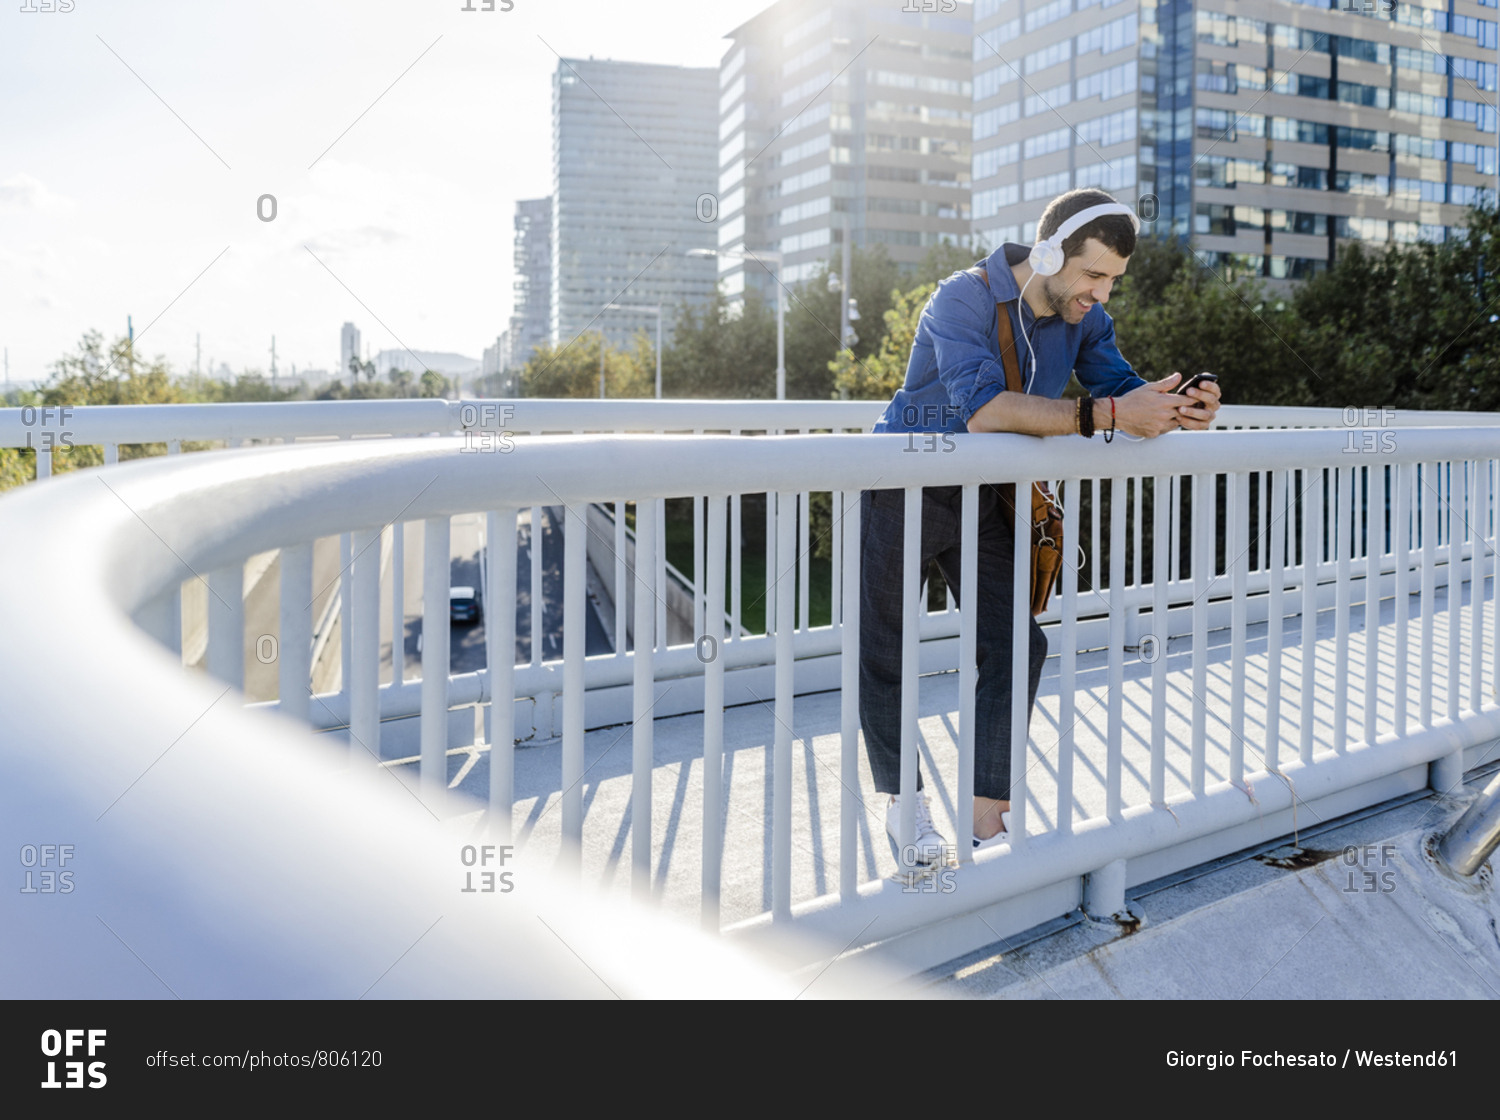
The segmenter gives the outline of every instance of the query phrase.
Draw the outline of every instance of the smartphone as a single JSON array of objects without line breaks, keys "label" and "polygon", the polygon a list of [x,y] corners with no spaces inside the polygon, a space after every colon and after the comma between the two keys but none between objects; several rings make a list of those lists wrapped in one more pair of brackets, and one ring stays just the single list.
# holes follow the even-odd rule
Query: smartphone
[{"label": "smartphone", "polygon": [[1218,379],[1217,373],[1201,373],[1193,376],[1179,386],[1173,393],[1185,395],[1187,390],[1200,387],[1207,382],[1217,383]]}]

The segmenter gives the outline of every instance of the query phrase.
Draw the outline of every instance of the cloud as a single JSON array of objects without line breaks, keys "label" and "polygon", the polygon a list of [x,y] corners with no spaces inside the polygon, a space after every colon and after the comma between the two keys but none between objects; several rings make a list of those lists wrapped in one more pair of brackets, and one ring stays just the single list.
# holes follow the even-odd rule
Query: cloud
[{"label": "cloud", "polygon": [[376,248],[392,244],[402,238],[402,233],[388,227],[366,225],[361,227],[336,230],[318,235],[307,242],[309,248],[320,256],[326,254],[334,255],[351,253],[368,248]]},{"label": "cloud", "polygon": [[63,212],[74,208],[73,200],[53,192],[41,181],[25,173],[18,173],[0,181],[0,208],[44,212]]}]

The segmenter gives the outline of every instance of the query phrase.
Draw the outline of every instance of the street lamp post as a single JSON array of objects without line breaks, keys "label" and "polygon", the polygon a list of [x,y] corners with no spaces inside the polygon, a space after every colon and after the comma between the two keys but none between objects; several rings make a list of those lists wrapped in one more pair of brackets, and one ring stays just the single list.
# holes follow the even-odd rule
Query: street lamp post
[{"label": "street lamp post", "polygon": [[686,255],[694,257],[728,257],[753,260],[763,265],[770,264],[776,266],[773,274],[776,290],[777,342],[776,400],[786,400],[786,389],[784,315],[784,293],[780,275],[783,258],[780,251],[692,249]]},{"label": "street lamp post", "polygon": [[[656,316],[655,379],[655,399],[662,399],[662,305],[626,305],[611,303],[605,306],[604,310],[654,312]],[[601,359],[601,398],[603,395],[602,356]]]}]

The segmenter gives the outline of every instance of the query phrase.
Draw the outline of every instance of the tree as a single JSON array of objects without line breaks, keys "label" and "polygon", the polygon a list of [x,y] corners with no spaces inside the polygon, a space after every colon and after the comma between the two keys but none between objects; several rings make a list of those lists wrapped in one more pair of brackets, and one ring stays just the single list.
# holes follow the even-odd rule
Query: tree
[{"label": "tree", "polygon": [[293,388],[284,389],[273,385],[260,370],[246,370],[239,375],[233,383],[216,380],[203,380],[194,384],[184,395],[189,398],[211,403],[221,403],[243,401],[284,401],[296,398],[300,390]]},{"label": "tree", "polygon": [[602,333],[594,333],[555,349],[545,344],[538,346],[520,372],[521,395],[530,398],[599,398],[600,346],[605,348],[605,395],[609,398],[637,398],[654,396],[654,362],[649,372],[643,370],[636,360],[639,347],[629,352],[606,346]]},{"label": "tree", "polygon": [[876,351],[859,360],[850,350],[842,350],[829,365],[838,394],[856,400],[889,400],[903,384],[920,315],[937,286],[937,282],[927,282],[905,292],[893,293],[892,305],[883,315],[883,331]]},{"label": "tree", "polygon": [[718,291],[709,302],[699,306],[683,305],[679,310],[671,344],[663,349],[663,395],[676,398],[763,399],[775,397],[776,344],[774,306],[751,291],[737,312]]},{"label": "tree", "polygon": [[[716,398],[767,398],[775,396],[776,342],[776,310],[774,290],[768,300],[752,290],[734,304],[719,293],[703,306],[680,308],[672,341],[663,358],[664,395]],[[835,389],[829,363],[840,350],[840,294],[828,288],[833,266],[825,262],[810,279],[783,289],[785,333],[786,395],[790,399],[829,399]],[[855,249],[851,255],[852,286],[861,316],[860,323],[879,323],[901,281],[900,270],[881,245],[871,250]],[[879,332],[866,330],[853,350],[861,358],[878,347]]]},{"label": "tree", "polygon": [[[834,378],[829,365],[843,348],[839,336],[841,292],[830,291],[828,278],[835,270],[827,263],[790,297],[787,318],[787,397],[793,399],[828,399],[835,395]],[[859,329],[858,324],[879,324],[891,306],[896,289],[901,286],[901,272],[881,244],[870,250],[855,248],[851,253],[852,293],[861,315],[855,330],[861,336],[851,351],[860,360],[877,351],[881,342],[879,329]]]},{"label": "tree", "polygon": [[367,382],[373,382],[376,375],[376,368],[372,361],[361,362],[357,355],[351,355],[348,363],[352,381],[357,383],[362,374]]},{"label": "tree", "polygon": [[1500,228],[1493,206],[1471,209],[1464,228],[1440,244],[1422,243],[1372,250],[1353,242],[1342,249],[1335,267],[1307,282],[1296,294],[1295,307],[1307,330],[1312,350],[1324,375],[1312,386],[1311,402],[1332,407],[1390,406],[1399,409],[1500,409],[1500,321],[1492,317],[1500,310],[1497,240]]},{"label": "tree", "polygon": [[[132,353],[128,338],[118,338],[106,351],[101,333],[91,330],[81,338],[76,351],[54,362],[52,378],[41,390],[42,406],[66,406],[181,403],[189,399],[172,381],[168,365],[160,354],[149,362]],[[103,464],[102,446],[54,447],[51,468],[56,473]],[[165,444],[120,445],[118,449],[121,461],[166,453]],[[35,478],[35,456],[33,451],[22,450],[26,479]],[[16,477],[22,468],[12,462],[7,476]]]},{"label": "tree", "polygon": [[956,272],[970,268],[988,256],[988,252],[981,244],[968,248],[944,242],[931,248],[922,262],[908,275],[903,276],[903,286],[910,290],[929,283],[934,285]]},{"label": "tree", "polygon": [[1301,325],[1289,301],[1269,296],[1257,279],[1230,279],[1223,272],[1202,263],[1180,242],[1142,239],[1108,306],[1121,352],[1144,379],[1155,380],[1177,371],[1189,376],[1205,369],[1219,374],[1226,401],[1292,406],[1308,402],[1308,384],[1321,375],[1310,361]]},{"label": "tree", "polygon": [[442,375],[435,371],[428,369],[421,375],[419,395],[424,398],[441,398],[445,396],[449,387],[448,380]]}]

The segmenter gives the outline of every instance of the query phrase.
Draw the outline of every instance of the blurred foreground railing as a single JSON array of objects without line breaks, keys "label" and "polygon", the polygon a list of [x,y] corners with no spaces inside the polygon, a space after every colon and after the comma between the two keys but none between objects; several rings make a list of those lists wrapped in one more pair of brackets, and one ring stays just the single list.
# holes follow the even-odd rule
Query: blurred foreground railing
[{"label": "blurred foreground railing", "polygon": [[[668,689],[704,714],[700,909],[709,927],[720,926],[723,710],[740,698],[775,693],[769,911],[749,929],[789,922],[853,946],[940,926],[945,920],[988,911],[1001,928],[1083,902],[1104,915],[1121,910],[1126,884],[1285,826],[1296,805],[1350,804],[1393,775],[1435,763],[1434,784],[1458,782],[1465,750],[1500,735],[1492,567],[1500,428],[1407,427],[1352,449],[1344,431],[1249,431],[1175,435],[1133,445],[1010,436],[957,436],[950,450],[916,454],[901,436],[526,436],[475,454],[470,437],[346,442],[149,463],[55,482],[0,502],[0,525],[29,547],[7,563],[9,584],[89,610],[92,655],[77,669],[67,659],[76,636],[55,631],[30,607],[0,663],[0,681],[19,702],[68,664],[73,695],[97,696],[105,674],[130,679],[133,697],[103,711],[68,713],[72,733],[129,741],[139,709],[162,707],[191,686],[111,620],[129,615],[171,649],[184,577],[220,571],[229,639],[210,637],[209,669],[233,685],[238,565],[267,549],[282,549],[281,712],[307,719],[311,642],[303,607],[313,539],[348,532],[348,667],[342,688],[353,758],[379,752],[385,723],[416,696],[422,797],[441,816],[453,708],[476,704],[488,713],[491,757],[487,827],[497,844],[512,837],[514,735],[494,720],[522,695],[552,689],[560,699],[559,781],[564,867],[576,869],[585,824],[583,735],[590,725],[632,721],[632,875],[638,893],[648,893],[652,872],[652,728]],[[1083,567],[1069,566],[1049,617],[1060,705],[1055,809],[1032,821],[1025,751],[1014,756],[1012,845],[976,860],[959,846],[963,892],[911,896],[880,877],[861,878],[857,675],[860,493],[868,488],[964,487],[965,566],[973,568],[978,482],[1028,481],[1031,474],[1054,480],[1066,511],[1067,539],[1085,542]],[[515,586],[521,515],[544,506],[563,510],[562,658],[516,665],[514,615],[500,590],[490,595],[484,671],[448,673],[448,526],[455,515],[485,513],[488,587]],[[794,898],[792,756],[797,694],[813,683],[841,686],[838,891]],[[423,676],[415,686],[379,686],[380,531],[396,518],[424,528]],[[634,553],[621,582],[641,588],[632,605],[634,648],[585,657],[585,614],[590,507],[614,508],[616,533],[635,515]],[[933,669],[959,669],[957,820],[972,796],[973,621],[957,611],[925,611],[918,572],[908,571],[905,611],[924,639],[903,658],[904,689]],[[1190,635],[1192,667],[1176,675],[1202,700],[1214,630],[1228,630],[1231,681],[1226,773],[1209,774],[1207,710],[1194,705],[1180,789],[1168,782],[1168,644]],[[694,642],[666,647],[658,602],[662,502],[687,497],[694,501]],[[770,493],[769,633],[733,632],[735,499]],[[1080,811],[1074,781],[1079,653],[1103,650],[1108,702],[1102,748],[1105,800],[1099,813]],[[1125,794],[1124,674],[1134,660],[1150,665],[1149,778],[1136,798]],[[808,625],[810,495],[828,493],[833,551],[829,624]],[[1247,627],[1265,624],[1265,724],[1259,733],[1246,726]],[[1288,618],[1301,616],[1297,672],[1282,666]],[[1331,673],[1306,654],[1320,642],[1320,621],[1333,628]],[[255,712],[223,716],[248,741],[263,717]],[[1435,645],[1439,587],[1448,617],[1445,651]],[[906,722],[902,752],[917,751],[916,722]],[[1461,587],[1468,589],[1468,636],[1458,624]],[[1347,692],[1351,679],[1363,683],[1356,717]],[[1389,635],[1374,607],[1392,602]],[[1024,619],[1024,572],[1012,590]],[[950,948],[983,934],[948,934]]]}]

